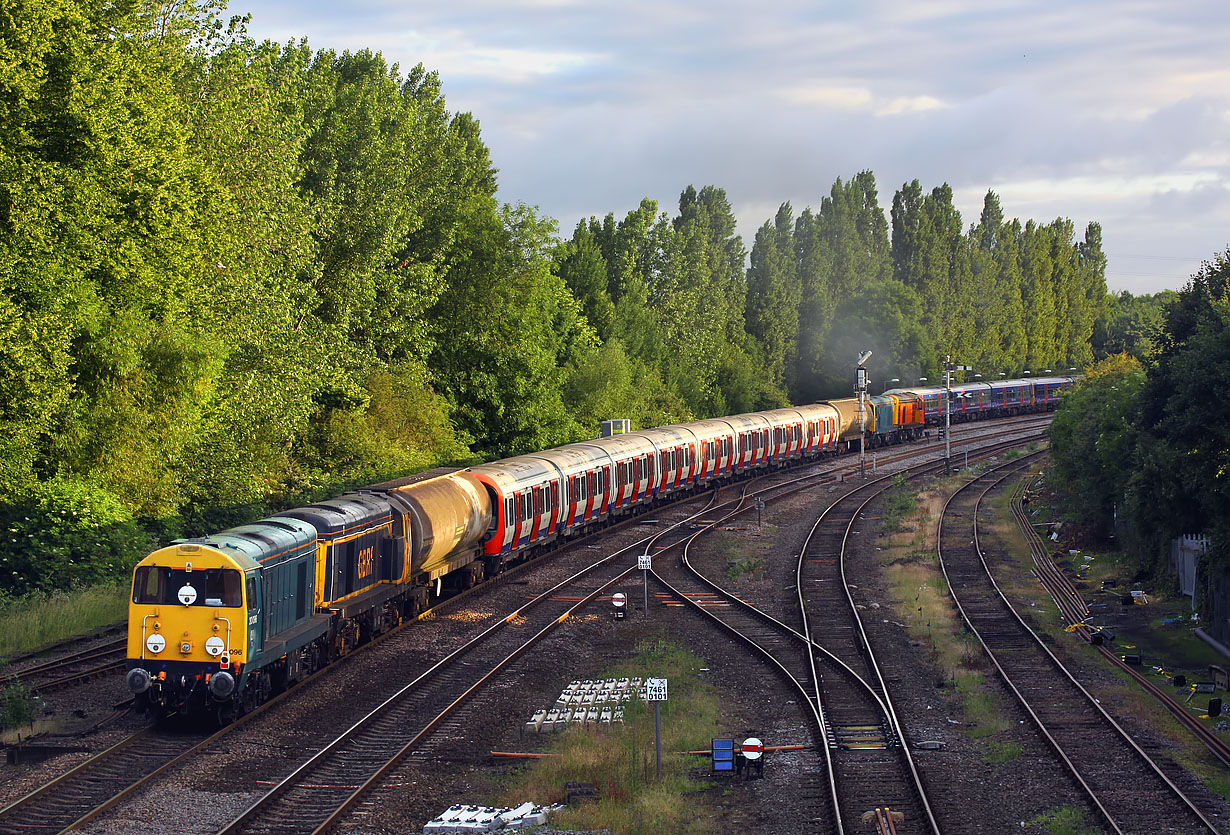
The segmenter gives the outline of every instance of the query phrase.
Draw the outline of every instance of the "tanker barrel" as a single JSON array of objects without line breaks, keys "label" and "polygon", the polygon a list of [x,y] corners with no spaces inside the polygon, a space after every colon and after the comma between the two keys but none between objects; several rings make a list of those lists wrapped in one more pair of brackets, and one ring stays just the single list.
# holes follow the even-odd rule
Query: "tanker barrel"
[{"label": "tanker barrel", "polygon": [[492,513],[491,500],[485,487],[472,475],[463,471],[455,471],[446,475],[391,489],[411,506],[411,560],[414,571],[431,570],[452,554],[476,546],[488,529]]}]

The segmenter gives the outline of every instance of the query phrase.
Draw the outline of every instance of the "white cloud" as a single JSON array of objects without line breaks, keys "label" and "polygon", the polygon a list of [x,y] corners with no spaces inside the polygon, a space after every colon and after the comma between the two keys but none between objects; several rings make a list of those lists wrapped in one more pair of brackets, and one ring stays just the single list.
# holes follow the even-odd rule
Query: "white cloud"
[{"label": "white cloud", "polygon": [[781,99],[791,105],[809,107],[819,111],[827,110],[868,111],[880,115],[894,115],[940,109],[948,106],[938,98],[928,95],[878,97],[870,88],[853,85],[835,85],[823,83],[799,85],[783,90],[780,94]]},{"label": "white cloud", "polygon": [[[928,188],[950,182],[967,223],[976,219],[986,189],[996,189],[1009,216],[1101,221],[1107,242],[1136,253],[1203,260],[1226,246],[1230,232],[1230,66],[1223,56],[1230,37],[1230,2],[1210,0],[1165,4],[1144,0],[943,0],[882,0],[829,4],[792,0],[763,4],[717,0],[702,6],[682,0],[632,0],[612,5],[583,0],[457,0],[449,4],[408,4],[401,0],[356,0],[341,7],[316,0],[235,0],[234,12],[254,11],[253,35],[281,40],[305,35],[316,48],[378,49],[404,69],[420,62],[441,73],[449,108],[474,112],[500,173],[500,199],[537,205],[567,232],[582,214],[624,214],[648,194],[669,211],[683,186],[711,184],[726,188],[747,243],[781,202],[817,207],[834,180],[868,168],[876,174],[884,206],[902,183],[917,178]],[[1179,287],[1190,270],[1143,277],[1122,278]]]},{"label": "white cloud", "polygon": [[920,112],[941,109],[947,106],[939,99],[926,95],[894,98],[878,108],[877,113],[881,115],[893,115],[910,112]]},{"label": "white cloud", "polygon": [[523,83],[537,78],[570,72],[603,61],[603,56],[592,54],[476,47],[454,49],[429,50],[423,54],[423,61],[439,71],[446,78],[452,75],[460,77],[479,78],[500,83]]},{"label": "white cloud", "polygon": [[872,107],[874,98],[870,90],[864,87],[850,86],[834,86],[823,84],[814,84],[793,87],[782,91],[780,95],[788,103],[799,105],[810,105],[822,108],[833,108],[847,110],[866,110]]}]

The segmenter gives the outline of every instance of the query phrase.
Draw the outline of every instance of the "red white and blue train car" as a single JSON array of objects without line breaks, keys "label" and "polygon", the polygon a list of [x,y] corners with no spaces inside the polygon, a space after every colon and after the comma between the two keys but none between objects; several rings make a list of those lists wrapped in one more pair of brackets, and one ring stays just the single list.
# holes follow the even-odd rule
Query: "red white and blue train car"
[{"label": "red white and blue train car", "polygon": [[[1032,379],[1006,380],[988,383],[980,382],[959,384],[951,386],[951,423],[986,418],[1055,410],[1063,392],[1075,383],[1074,377],[1047,377]],[[905,393],[916,396],[922,401],[926,423],[931,426],[944,423],[944,387],[896,389],[887,392],[891,395]]]}]

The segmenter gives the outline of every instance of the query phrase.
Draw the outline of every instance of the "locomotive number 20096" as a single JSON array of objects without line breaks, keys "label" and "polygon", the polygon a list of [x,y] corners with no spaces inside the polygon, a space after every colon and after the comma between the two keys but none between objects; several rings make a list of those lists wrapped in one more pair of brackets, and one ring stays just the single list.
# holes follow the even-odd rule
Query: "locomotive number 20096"
[{"label": "locomotive number 20096", "polygon": [[368,577],[372,574],[374,566],[374,547],[368,547],[361,550],[358,555],[357,564],[357,576],[361,579]]}]

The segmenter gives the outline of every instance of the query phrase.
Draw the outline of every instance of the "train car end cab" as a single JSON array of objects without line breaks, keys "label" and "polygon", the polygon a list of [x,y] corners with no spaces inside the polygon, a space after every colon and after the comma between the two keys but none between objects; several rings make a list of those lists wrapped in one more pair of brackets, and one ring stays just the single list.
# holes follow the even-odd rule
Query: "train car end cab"
[{"label": "train car end cab", "polygon": [[229,701],[238,688],[251,648],[260,646],[259,564],[242,554],[226,554],[213,547],[192,543],[179,543],[154,552],[135,567],[129,614],[127,681],[140,709],[154,709],[159,715],[200,704]]}]

